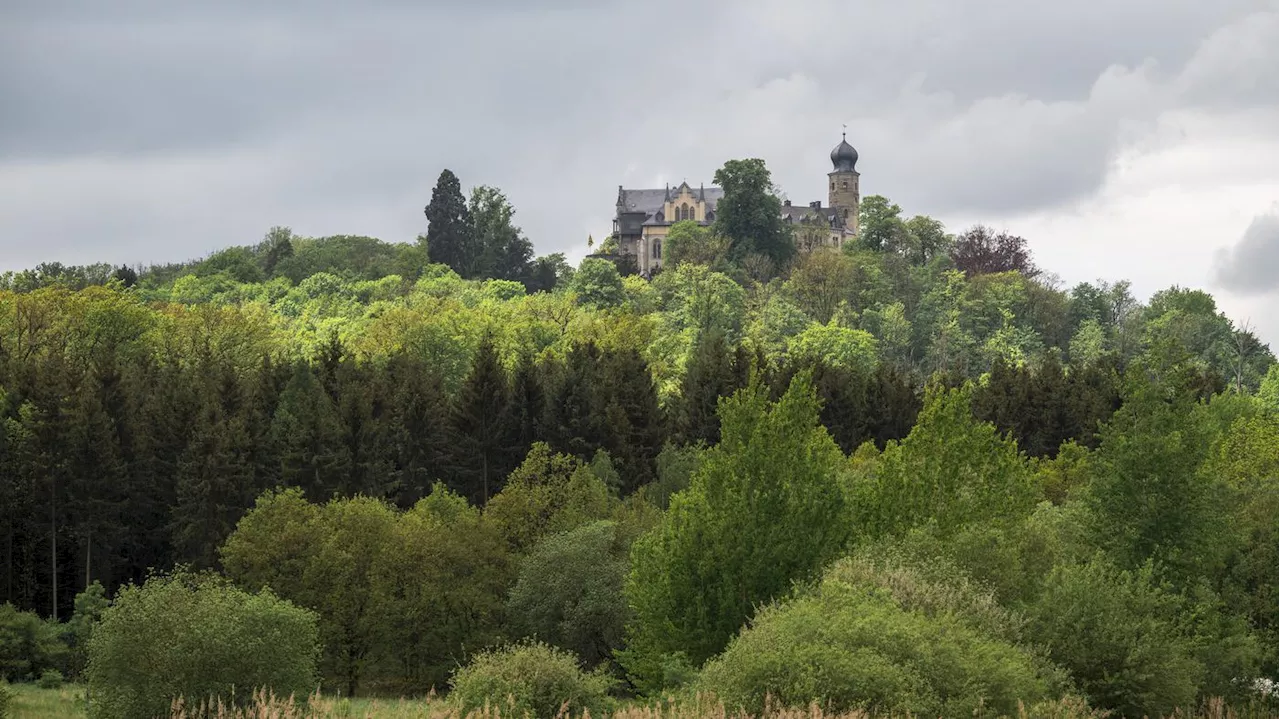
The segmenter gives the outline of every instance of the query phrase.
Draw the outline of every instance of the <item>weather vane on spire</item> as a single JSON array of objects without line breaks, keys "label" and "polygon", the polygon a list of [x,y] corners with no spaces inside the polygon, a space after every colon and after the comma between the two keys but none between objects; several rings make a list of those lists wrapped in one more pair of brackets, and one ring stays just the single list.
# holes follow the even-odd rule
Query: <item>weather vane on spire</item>
[{"label": "weather vane on spire", "polygon": [[846,138],[847,130],[847,124],[842,124],[842,139],[848,139]]}]

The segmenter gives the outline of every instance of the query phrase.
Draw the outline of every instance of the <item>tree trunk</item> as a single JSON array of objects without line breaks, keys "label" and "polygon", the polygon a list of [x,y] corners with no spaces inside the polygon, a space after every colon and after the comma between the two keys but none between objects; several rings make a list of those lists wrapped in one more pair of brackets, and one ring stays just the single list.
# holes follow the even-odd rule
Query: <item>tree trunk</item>
[{"label": "tree trunk", "polygon": [[58,617],[57,594],[57,536],[56,513],[56,483],[51,477],[50,486],[50,511],[51,533],[51,618],[56,621]]}]

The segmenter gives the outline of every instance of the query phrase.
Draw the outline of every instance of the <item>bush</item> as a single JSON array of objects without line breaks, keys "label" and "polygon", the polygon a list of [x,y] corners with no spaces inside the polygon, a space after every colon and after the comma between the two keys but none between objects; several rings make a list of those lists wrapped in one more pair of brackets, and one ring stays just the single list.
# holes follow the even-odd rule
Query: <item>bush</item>
[{"label": "bush", "polygon": [[993,715],[1016,715],[1020,700],[1028,705],[1053,698],[1064,678],[1060,670],[1016,643],[1018,619],[998,607],[991,596],[958,578],[943,580],[902,565],[878,565],[865,559],[851,558],[835,563],[818,586],[762,610],[724,653],[707,664],[694,689],[713,693],[731,708],[761,713],[767,696],[786,706],[804,706],[816,700],[832,713],[861,709],[873,713],[906,713],[935,716],[981,716],[980,709]]},{"label": "bush", "polygon": [[527,714],[540,719],[556,716],[566,703],[568,716],[579,715],[586,710],[597,716],[607,711],[611,703],[608,695],[615,681],[603,672],[583,672],[573,654],[539,642],[529,642],[479,654],[467,665],[456,671],[452,680],[452,699],[463,713],[482,708],[487,704],[500,708],[504,716],[517,717]]},{"label": "bush", "polygon": [[46,669],[40,676],[38,682],[38,686],[43,689],[58,689],[63,685],[64,678],[61,672],[55,669]]},{"label": "bush", "polygon": [[0,678],[0,719],[9,719],[10,715],[10,707],[12,696],[7,684],[3,678]]},{"label": "bush", "polygon": [[1181,610],[1181,598],[1158,585],[1150,567],[1135,572],[1121,571],[1098,556],[1086,564],[1056,567],[1047,578],[1042,596],[1029,609],[1029,634],[1034,640],[1047,646],[1053,659],[1071,671],[1080,688],[1094,705],[1126,716],[1164,716],[1195,701],[1205,667],[1195,659],[1193,640],[1174,622]]},{"label": "bush", "polygon": [[46,669],[62,666],[69,652],[67,645],[61,639],[62,625],[55,621],[42,620],[36,613],[20,611],[10,604],[0,604],[0,679],[14,682],[35,680]]},{"label": "bush", "polygon": [[218,576],[183,572],[151,577],[142,586],[130,585],[121,589],[112,605],[106,609],[89,642],[88,681],[93,719],[104,719],[167,715],[172,699],[181,696],[190,704],[214,696],[231,703],[248,701],[256,688],[268,688],[278,695],[307,695],[315,689],[318,636],[315,614],[281,600],[266,590],[259,594],[245,593]]}]

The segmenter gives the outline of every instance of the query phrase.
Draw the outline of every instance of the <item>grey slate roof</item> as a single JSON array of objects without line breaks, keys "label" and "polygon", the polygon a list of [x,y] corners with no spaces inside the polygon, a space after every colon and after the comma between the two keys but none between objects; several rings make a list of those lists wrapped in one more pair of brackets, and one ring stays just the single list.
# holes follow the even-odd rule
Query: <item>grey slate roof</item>
[{"label": "grey slate roof", "polygon": [[[661,210],[666,199],[667,191],[664,187],[655,189],[620,189],[619,210],[625,212],[644,212],[649,215]],[[703,191],[708,208],[713,210],[719,199],[723,197],[724,193],[723,189],[718,187],[705,187]],[[694,195],[698,196],[699,188],[691,188]],[[676,188],[672,188],[673,196],[676,192]]]}]

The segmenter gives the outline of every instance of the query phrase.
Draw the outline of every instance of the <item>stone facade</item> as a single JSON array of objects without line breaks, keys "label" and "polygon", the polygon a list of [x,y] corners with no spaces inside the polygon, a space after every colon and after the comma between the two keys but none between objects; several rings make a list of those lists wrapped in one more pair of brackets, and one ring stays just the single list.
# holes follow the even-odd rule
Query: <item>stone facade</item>
[{"label": "stone facade", "polygon": [[[630,189],[619,186],[613,230],[619,253],[634,255],[638,270],[643,274],[653,273],[662,266],[662,241],[674,223],[688,219],[706,227],[714,222],[716,205],[724,194],[722,188],[699,186],[696,190],[685,181],[678,188]],[[798,206],[786,200],[782,208],[783,221],[793,227],[793,235],[799,250],[807,252],[823,247],[838,248],[856,235],[859,201],[859,174],[855,168],[858,155],[842,136],[842,141],[830,154],[834,170],[828,175],[829,189],[828,204],[825,208],[820,201]]]}]

